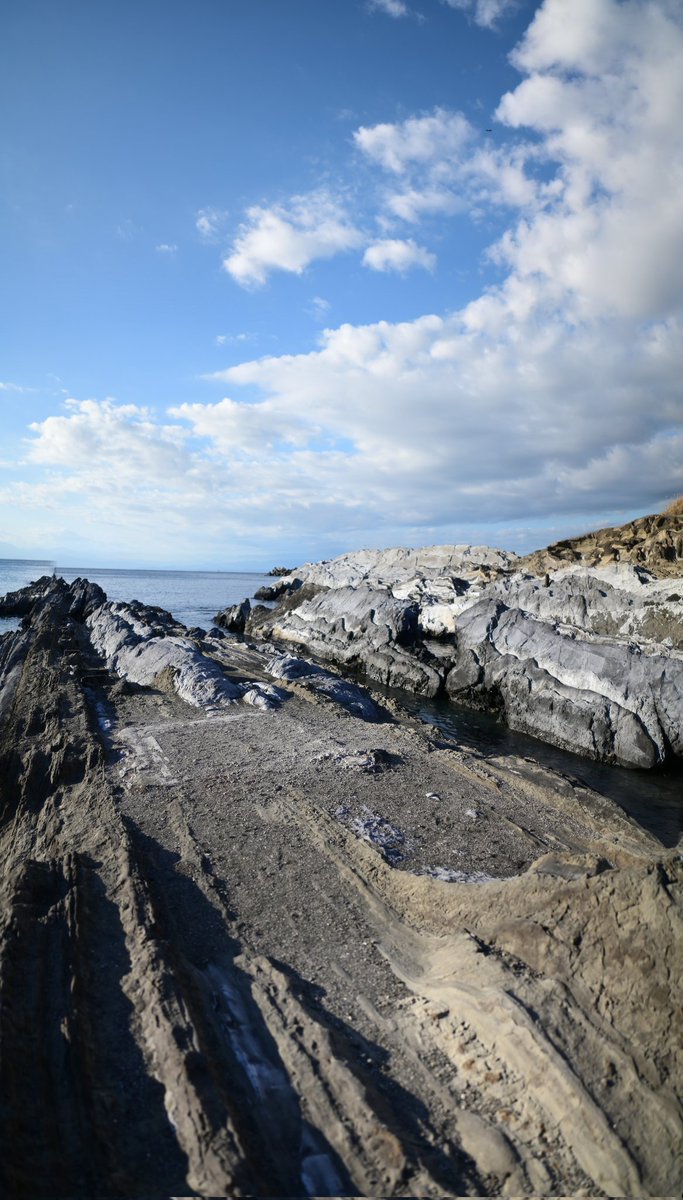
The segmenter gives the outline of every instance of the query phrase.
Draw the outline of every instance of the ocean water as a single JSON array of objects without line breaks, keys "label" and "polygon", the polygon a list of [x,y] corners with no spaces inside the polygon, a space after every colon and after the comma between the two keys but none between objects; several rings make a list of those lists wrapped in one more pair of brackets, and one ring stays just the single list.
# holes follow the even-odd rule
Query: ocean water
[{"label": "ocean water", "polygon": [[[24,587],[44,575],[53,575],[54,563],[45,560],[9,559],[0,559],[0,596]],[[0,617],[0,634],[18,627],[20,622],[13,618]]]},{"label": "ocean water", "polygon": [[[55,573],[70,582],[81,576],[100,585],[111,600],[135,600],[164,608],[185,625],[210,629],[215,615],[222,608],[252,597],[260,586],[271,581],[265,574],[250,572],[237,572],[134,570],[82,567],[63,567],[48,561],[0,559],[0,596],[24,586],[43,575]],[[11,618],[0,618],[0,633],[18,626],[19,622]]]}]

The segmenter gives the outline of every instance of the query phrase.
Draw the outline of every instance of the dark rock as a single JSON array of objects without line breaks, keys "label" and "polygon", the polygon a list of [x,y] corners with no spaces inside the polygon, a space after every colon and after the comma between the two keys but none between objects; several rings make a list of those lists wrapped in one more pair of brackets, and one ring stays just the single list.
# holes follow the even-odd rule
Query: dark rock
[{"label": "dark rock", "polygon": [[277,600],[299,589],[302,585],[303,581],[299,578],[287,578],[279,583],[271,585],[265,585],[258,589],[254,594],[254,598],[258,600],[270,602]]},{"label": "dark rock", "polygon": [[247,619],[251,611],[251,604],[249,599],[245,599],[240,603],[220,611],[214,618],[215,624],[231,632],[242,633],[244,632]]}]

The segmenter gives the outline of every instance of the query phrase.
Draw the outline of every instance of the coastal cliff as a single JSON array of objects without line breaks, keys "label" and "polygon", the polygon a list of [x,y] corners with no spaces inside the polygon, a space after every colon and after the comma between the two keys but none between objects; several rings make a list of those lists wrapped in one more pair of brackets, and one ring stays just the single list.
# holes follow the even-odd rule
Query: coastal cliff
[{"label": "coastal cliff", "polygon": [[262,592],[262,598],[278,601],[273,609],[243,605],[218,615],[217,622],[256,638],[291,646],[395,688],[402,688],[430,697],[445,695],[458,702],[494,712],[511,728],[589,757],[630,767],[651,768],[683,753],[683,516],[660,514],[558,544],[524,557],[482,546],[436,546],[418,550],[359,551],[317,564],[308,564]]},{"label": "coastal cliff", "polygon": [[[683,1183],[679,967],[683,950],[682,859],[584,785],[516,756],[465,754],[333,672],[274,647],[185,628],[160,608],[110,601],[93,583],[45,578],[4,601],[4,611],[21,615],[23,627],[0,638],[0,1188],[8,1200],[32,1196],[218,1196],[670,1195]],[[473,566],[498,582],[497,561]]]}]

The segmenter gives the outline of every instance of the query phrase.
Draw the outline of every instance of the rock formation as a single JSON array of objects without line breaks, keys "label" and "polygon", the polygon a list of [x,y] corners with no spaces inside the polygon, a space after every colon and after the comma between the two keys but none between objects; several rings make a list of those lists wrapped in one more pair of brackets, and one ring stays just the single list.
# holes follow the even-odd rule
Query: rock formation
[{"label": "rock formation", "polygon": [[650,768],[683,751],[683,516],[646,517],[618,529],[604,530],[523,558],[486,547],[440,546],[416,550],[361,551],[301,568],[268,591],[267,599],[280,599],[274,608],[255,607],[246,613],[245,634],[307,651],[317,658],[366,675],[389,686],[433,697],[443,693],[453,700],[495,712],[512,728],[594,758],[631,767]]},{"label": "rock formation", "polygon": [[[24,624],[0,639],[0,1191],[6,1199],[163,1196],[665,1196],[679,1194],[683,1180],[681,956],[683,952],[683,862],[585,786],[523,761],[471,758],[383,711],[359,688],[316,666],[222,635],[195,636],[158,608],[113,604],[87,581],[44,580],[7,603]],[[390,630],[378,654],[415,636],[415,603],[386,596],[381,618]],[[274,703],[249,703],[249,691]]]}]

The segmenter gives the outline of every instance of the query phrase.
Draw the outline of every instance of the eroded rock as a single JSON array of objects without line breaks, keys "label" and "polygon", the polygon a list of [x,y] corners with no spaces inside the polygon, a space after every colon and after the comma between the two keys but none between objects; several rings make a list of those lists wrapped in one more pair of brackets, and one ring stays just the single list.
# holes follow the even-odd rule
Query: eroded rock
[{"label": "eroded rock", "polygon": [[681,573],[680,540],[683,518],[661,515],[557,545],[524,559],[485,547],[444,546],[413,550],[362,551],[303,567],[282,582],[283,597],[275,609],[252,612],[246,620],[249,635],[303,648],[317,658],[365,674],[381,683],[431,697],[443,692],[454,700],[495,712],[513,728],[593,758],[647,769],[683,752],[683,579],[677,587],[673,569]]}]

